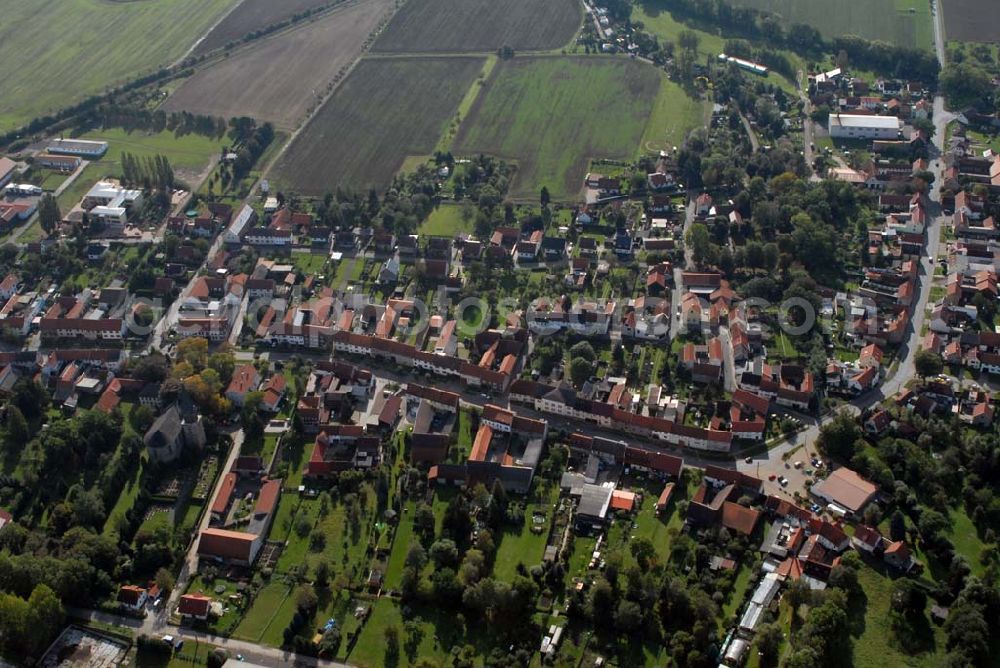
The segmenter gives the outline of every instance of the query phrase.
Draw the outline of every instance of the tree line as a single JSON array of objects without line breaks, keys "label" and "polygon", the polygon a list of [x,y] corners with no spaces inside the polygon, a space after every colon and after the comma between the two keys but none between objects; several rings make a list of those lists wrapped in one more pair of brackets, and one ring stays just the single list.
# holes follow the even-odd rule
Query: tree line
[{"label": "tree line", "polygon": [[[899,46],[879,41],[870,41],[857,36],[850,35],[827,39],[815,28],[807,24],[789,23],[778,15],[757,9],[733,5],[724,0],[674,0],[669,10],[678,15],[720,27],[725,31],[751,39],[763,41],[773,46],[783,46],[802,54],[818,57],[825,53],[838,53],[843,49],[856,67],[883,72],[899,78],[917,79],[935,85],[940,67],[934,54],[926,50]],[[639,0],[649,4],[655,0]]]},{"label": "tree line", "polygon": [[140,157],[128,152],[122,152],[121,157],[122,181],[123,185],[132,186],[141,186],[147,190],[166,190],[172,188],[175,182],[174,172],[166,156],[159,154],[152,156]]}]

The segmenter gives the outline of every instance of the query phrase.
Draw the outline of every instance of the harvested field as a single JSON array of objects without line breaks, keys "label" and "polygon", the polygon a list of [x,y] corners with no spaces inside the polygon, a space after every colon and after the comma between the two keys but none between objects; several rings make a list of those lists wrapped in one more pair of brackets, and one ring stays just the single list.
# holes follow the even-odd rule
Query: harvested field
[{"label": "harvested field", "polygon": [[195,46],[194,54],[199,55],[224,46],[229,43],[237,41],[249,33],[266,28],[308,11],[315,11],[336,4],[341,0],[283,0],[279,3],[272,0],[242,0],[239,5],[221,21]]},{"label": "harvested field", "polygon": [[388,184],[407,156],[428,154],[432,152],[446,125],[484,64],[484,59],[475,57],[421,58],[368,58],[361,61],[289,147],[276,165],[271,181],[305,195],[319,195],[335,190],[338,185],[355,189],[382,188]]},{"label": "harvested field", "polygon": [[372,48],[376,52],[492,52],[507,44],[516,50],[534,50],[557,49],[568,43],[582,22],[581,4],[575,0],[407,0]]},{"label": "harvested field", "polygon": [[110,86],[153,71],[176,60],[234,4],[235,0],[157,0],[153,2],[113,2],[84,0],[0,0],[0,92],[0,131],[8,130],[38,115],[72,105],[88,95],[100,93]]},{"label": "harvested field", "polygon": [[944,0],[939,6],[943,12],[945,29],[945,34],[948,40],[954,40],[972,42],[1000,42],[1000,13],[994,0]]},{"label": "harvested field", "polygon": [[[518,171],[511,193],[516,198],[535,198],[544,184],[555,199],[571,199],[580,191],[590,158],[631,159],[639,152],[644,135],[647,141],[681,139],[693,126],[702,123],[701,103],[689,100],[677,86],[672,86],[657,68],[621,57],[563,57],[516,58],[499,65],[459,130],[453,150],[461,155],[488,153],[518,162]],[[646,134],[652,118],[661,126]]]},{"label": "harvested field", "polygon": [[175,91],[162,106],[167,111],[184,111],[226,117],[244,115],[271,122],[283,130],[297,127],[320,99],[340,70],[350,65],[360,54],[368,36],[391,10],[393,0],[362,0],[288,32],[281,33],[234,52],[228,57],[197,72]]},{"label": "harvested field", "polygon": [[814,26],[827,38],[850,34],[873,40],[879,40],[903,46],[931,49],[933,45],[933,36],[929,5],[926,0],[874,0],[864,3],[859,3],[852,0],[736,0],[735,4],[741,4],[777,14],[791,23],[802,23]]}]

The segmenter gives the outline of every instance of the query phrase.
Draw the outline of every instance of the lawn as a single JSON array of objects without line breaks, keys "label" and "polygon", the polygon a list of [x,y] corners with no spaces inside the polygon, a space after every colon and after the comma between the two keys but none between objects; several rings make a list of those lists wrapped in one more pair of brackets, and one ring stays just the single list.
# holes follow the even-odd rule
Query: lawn
[{"label": "lawn", "polygon": [[938,666],[943,665],[944,645],[944,634],[941,628],[928,622],[921,639],[930,650],[911,656],[901,651],[891,629],[889,617],[892,580],[867,566],[859,570],[859,580],[866,597],[863,614],[863,619],[859,619],[859,633],[855,633],[853,652],[855,666]]},{"label": "lawn", "polygon": [[290,592],[286,584],[279,582],[273,582],[264,586],[258,593],[251,606],[234,632],[232,637],[255,642],[259,642],[273,619],[277,617]]},{"label": "lawn", "polygon": [[196,575],[189,584],[187,593],[200,592],[210,596],[223,603],[224,615],[220,618],[209,622],[209,628],[216,633],[222,635],[229,635],[241,621],[241,609],[228,599],[238,593],[237,585],[233,582],[222,578],[217,578],[210,583],[205,582],[200,575]]},{"label": "lawn", "polygon": [[976,529],[964,509],[959,508],[950,512],[950,518],[952,522],[952,530],[949,536],[957,552],[966,558],[974,574],[978,576],[983,576],[984,566],[980,560],[980,556],[986,545],[979,537]]},{"label": "lawn", "polygon": [[168,509],[158,509],[149,513],[149,516],[140,524],[138,532],[153,532],[162,527],[166,527],[170,525]]},{"label": "lawn", "polygon": [[688,97],[677,83],[664,79],[654,105],[642,139],[641,152],[657,153],[661,150],[669,150],[676,146],[680,146],[692,129],[704,125],[707,120],[707,114],[710,108],[708,102]]},{"label": "lawn", "polygon": [[307,517],[311,526],[315,522],[317,509],[315,503],[310,500],[300,499],[297,494],[286,492],[280,498],[277,512],[269,536],[269,540],[276,541],[287,541],[276,566],[276,572],[287,572],[304,560],[308,552],[308,535],[300,537],[294,529],[298,517],[303,516]]},{"label": "lawn", "polygon": [[78,203],[94,184],[99,179],[109,175],[105,170],[101,162],[89,164],[65,190],[61,193],[57,199],[61,212],[65,213]]},{"label": "lawn", "polygon": [[102,93],[108,87],[151,72],[180,58],[195,41],[234,4],[236,0],[158,0],[154,2],[115,2],[87,0],[0,0],[0,60],[4,65],[0,75],[0,90],[5,91],[0,103],[0,131],[6,131],[35,117],[74,104],[89,95]]},{"label": "lawn", "polygon": [[193,530],[198,520],[204,504],[196,502],[190,502],[185,505],[182,513],[178,513],[175,518],[175,527],[182,531],[186,531]]},{"label": "lawn", "polygon": [[420,225],[417,231],[421,235],[454,237],[462,233],[472,233],[474,228],[475,212],[474,207],[468,207],[464,205],[441,204],[433,210],[427,220]]},{"label": "lawn", "polygon": [[682,499],[683,490],[675,487],[674,493],[669,504],[662,515],[657,517],[655,513],[655,507],[663,487],[658,483],[654,486],[647,486],[640,509],[635,518],[636,527],[631,534],[637,537],[643,537],[649,539],[653,544],[661,561],[665,562],[669,556],[672,539],[679,533],[684,521],[683,514],[676,511],[676,502]]},{"label": "lawn", "polygon": [[296,490],[302,483],[304,469],[308,458],[311,454],[314,440],[308,437],[302,437],[297,440],[286,437],[282,450],[282,461],[287,463],[287,472],[282,487],[287,490]]},{"label": "lawn", "polygon": [[351,73],[282,155],[275,166],[273,181],[307,195],[322,195],[338,186],[356,189],[385,188],[408,156],[429,154],[433,150],[473,81],[482,69],[484,59],[477,57],[421,58],[365,58],[355,66]]},{"label": "lawn", "polygon": [[740,567],[733,585],[733,588],[723,608],[723,619],[727,622],[735,616],[739,611],[739,607],[743,602],[745,593],[747,589],[751,584],[752,569],[749,566],[743,565]]},{"label": "lawn", "polygon": [[98,174],[98,177],[108,175],[118,176],[121,154],[127,152],[141,158],[164,155],[180,178],[189,178],[200,173],[208,166],[209,160],[221,152],[222,147],[229,142],[224,138],[213,138],[198,134],[177,135],[169,131],[154,133],[143,131],[130,131],[120,128],[105,128],[84,133],[80,138],[106,141],[110,144],[107,153],[97,164],[103,168],[105,174]]},{"label": "lawn", "polygon": [[413,523],[415,503],[411,501],[404,506],[403,511],[399,518],[393,545],[386,568],[385,577],[385,588],[390,589],[398,589],[400,585],[406,557],[410,544],[416,541],[413,531]]},{"label": "lawn", "polygon": [[[284,640],[284,632],[296,612],[297,606],[296,598],[292,589],[288,589],[288,595],[285,597],[280,606],[274,613],[269,623],[263,632],[260,638],[260,642],[276,647],[280,647]],[[285,587],[282,583],[278,587]],[[309,631],[308,625],[305,630]],[[252,615],[253,610],[249,611]]]},{"label": "lawn", "polygon": [[[388,598],[380,598],[374,602],[371,614],[364,627],[355,646],[349,656],[349,662],[362,668],[387,666],[385,654],[385,630],[390,626],[395,626],[399,632],[401,647],[406,644],[406,633],[404,629],[404,621],[398,604]],[[422,634],[416,653],[418,657],[431,659],[443,664],[449,649],[442,646],[438,639],[438,630],[433,623],[416,616],[413,620],[418,624]],[[405,653],[401,648],[400,665],[412,665]]]},{"label": "lawn", "polygon": [[41,240],[47,236],[41,225],[40,220],[38,216],[34,216],[28,226],[18,239],[18,243],[30,243]]},{"label": "lawn", "polygon": [[[569,200],[576,198],[591,159],[632,160],[646,135],[684,137],[691,128],[684,126],[696,115],[687,110],[692,103],[672,87],[660,98],[666,79],[656,68],[633,60],[614,57],[520,57],[498,64],[460,129],[452,150],[462,154],[487,153],[518,162],[518,171],[511,189],[513,197],[535,199],[540,188],[546,185],[554,199]],[[669,99],[675,101],[677,121],[667,121]],[[651,118],[655,125],[647,131]]]},{"label": "lawn", "polygon": [[350,283],[356,283],[360,281],[363,274],[365,263],[364,258],[347,257],[340,260],[337,264],[335,270],[335,274],[330,285],[337,289],[344,289]]},{"label": "lawn", "polygon": [[117,518],[124,516],[127,511],[132,508],[138,496],[141,486],[140,482],[142,473],[142,464],[140,464],[132,478],[127,481],[115,505],[111,510],[107,518],[102,532],[106,535],[116,530]]},{"label": "lawn", "polygon": [[291,259],[294,266],[297,270],[308,276],[322,274],[326,271],[326,266],[329,259],[328,255],[325,253],[300,252],[291,254]]},{"label": "lawn", "polygon": [[[548,535],[554,512],[553,504],[558,500],[558,487],[550,484],[551,490],[538,490],[541,497],[536,503],[530,503],[526,505],[523,524],[515,531],[505,528],[501,535],[494,567],[494,576],[499,580],[509,581],[517,574],[517,565],[521,563],[527,568],[540,564],[543,558]],[[539,525],[542,529],[541,533],[534,533],[530,530],[534,527],[533,515],[536,511],[545,517],[544,524]]]}]

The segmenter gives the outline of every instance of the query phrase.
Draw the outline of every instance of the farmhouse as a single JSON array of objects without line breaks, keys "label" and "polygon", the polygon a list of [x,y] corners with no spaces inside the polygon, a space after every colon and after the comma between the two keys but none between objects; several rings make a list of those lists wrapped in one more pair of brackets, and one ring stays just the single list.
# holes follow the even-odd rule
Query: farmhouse
[{"label": "farmhouse", "polygon": [[122,607],[133,611],[139,611],[145,606],[148,596],[147,589],[133,585],[122,585],[119,590],[117,600]]},{"label": "farmhouse", "polygon": [[901,122],[897,117],[832,113],[829,116],[829,132],[831,137],[835,139],[897,139],[901,130]]},{"label": "farmhouse", "polygon": [[182,595],[177,608],[177,613],[183,617],[189,619],[203,620],[207,618],[210,610],[212,599],[200,593]]},{"label": "farmhouse", "polygon": [[244,566],[249,566],[254,562],[263,542],[263,537],[249,533],[212,528],[203,530],[199,539],[197,551],[199,557],[220,562]]}]

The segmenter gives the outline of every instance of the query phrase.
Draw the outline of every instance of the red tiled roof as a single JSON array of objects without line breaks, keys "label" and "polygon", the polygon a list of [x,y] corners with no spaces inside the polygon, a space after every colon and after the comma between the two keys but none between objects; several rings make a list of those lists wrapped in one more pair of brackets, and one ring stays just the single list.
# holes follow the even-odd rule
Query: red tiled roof
[{"label": "red tiled roof", "polygon": [[734,393],[732,398],[733,402],[750,409],[761,415],[767,415],[770,403],[767,398],[745,390],[737,389]]},{"label": "red tiled roof", "polygon": [[457,409],[460,401],[460,395],[454,392],[421,385],[414,383],[408,383],[406,387],[406,393],[415,397],[427,399],[434,402],[452,406]]},{"label": "red tiled roof", "polygon": [[130,606],[134,606],[138,604],[144,594],[146,594],[146,589],[133,585],[127,584],[121,586],[119,590],[117,600],[122,603]]},{"label": "red tiled roof", "polygon": [[722,507],[722,525],[739,533],[746,535],[752,534],[758,523],[761,515],[760,511],[744,507],[737,503],[726,501]]},{"label": "red tiled roof", "polygon": [[860,525],[859,523],[855,530],[854,538],[864,544],[871,546],[875,546],[883,536],[875,529],[866,525]]},{"label": "red tiled roof", "polygon": [[675,484],[671,482],[665,485],[657,502],[657,508],[663,508],[668,504],[673,493]]},{"label": "red tiled roof", "polygon": [[194,594],[186,594],[181,596],[177,610],[178,614],[191,616],[202,617],[207,615],[211,605],[212,599],[199,593]]},{"label": "red tiled roof", "polygon": [[258,373],[255,367],[250,364],[245,364],[239,366],[234,370],[231,381],[227,389],[227,393],[232,392],[243,395],[254,388],[258,378]]},{"label": "red tiled roof", "polygon": [[120,404],[121,399],[113,382],[103,392],[95,406],[96,409],[106,413],[110,413]]},{"label": "red tiled roof", "polygon": [[636,496],[634,492],[622,490],[615,490],[612,492],[611,503],[611,508],[615,510],[622,510],[628,512],[633,510],[635,503]]},{"label": "red tiled roof", "polygon": [[492,428],[485,424],[481,424],[475,438],[472,450],[469,456],[469,461],[484,461],[493,437],[493,432]]},{"label": "red tiled roof", "polygon": [[262,486],[260,490],[255,508],[254,513],[258,515],[263,514],[270,514],[274,512],[277,504],[281,489],[281,480],[268,480]]},{"label": "red tiled roof", "polygon": [[211,509],[211,513],[220,514],[224,513],[229,505],[238,477],[236,473],[230,472],[225,474],[217,495]]},{"label": "red tiled roof", "polygon": [[202,531],[198,546],[198,554],[202,556],[249,561],[251,556],[253,543],[259,538],[249,533],[210,528]]}]

